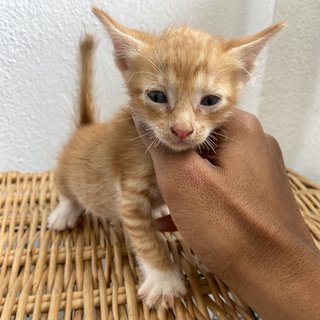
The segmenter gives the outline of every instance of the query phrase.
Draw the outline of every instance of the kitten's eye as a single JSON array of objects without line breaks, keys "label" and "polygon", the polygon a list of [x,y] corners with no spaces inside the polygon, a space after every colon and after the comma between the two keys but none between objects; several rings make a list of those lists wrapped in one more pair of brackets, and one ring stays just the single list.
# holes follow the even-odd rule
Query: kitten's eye
[{"label": "kitten's eye", "polygon": [[163,92],[159,91],[149,91],[147,94],[148,96],[153,102],[158,103],[166,103],[168,102],[167,99],[166,95]]},{"label": "kitten's eye", "polygon": [[218,103],[221,99],[221,98],[215,95],[207,95],[209,96],[205,96],[201,101],[201,105],[208,106],[212,106]]}]

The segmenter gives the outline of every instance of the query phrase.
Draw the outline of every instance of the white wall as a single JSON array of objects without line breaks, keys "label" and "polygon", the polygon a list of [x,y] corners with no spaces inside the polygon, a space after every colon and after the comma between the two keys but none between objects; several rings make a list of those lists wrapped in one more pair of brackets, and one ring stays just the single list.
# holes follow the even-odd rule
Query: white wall
[{"label": "white wall", "polygon": [[260,102],[260,108],[259,115],[262,120],[264,127],[276,137],[280,143],[284,152],[285,159],[288,166],[320,183],[320,18],[320,0],[301,0],[299,1],[278,1],[275,12],[275,20],[287,20],[289,28],[269,51],[265,77]]},{"label": "white wall", "polygon": [[288,19],[289,27],[269,48],[261,57],[255,80],[247,87],[241,106],[259,116],[267,130],[276,136],[282,146],[287,164],[315,181],[320,181],[319,159],[320,117],[319,109],[320,101],[319,86],[319,63],[320,51],[319,26],[320,2],[316,0],[311,1],[215,0],[190,1],[180,0],[105,1],[73,0],[54,1],[0,0],[0,171],[14,170],[29,171],[39,171],[53,168],[56,161],[56,155],[72,130],[72,119],[77,87],[78,41],[84,30],[95,33],[99,40],[99,46],[97,51],[96,90],[97,101],[103,118],[109,117],[126,101],[121,78],[115,67],[111,53],[111,45],[102,28],[89,10],[92,3],[105,8],[117,19],[126,25],[147,30],[159,31],[169,24],[176,22],[188,22],[194,26],[230,37],[256,32],[274,21]]}]

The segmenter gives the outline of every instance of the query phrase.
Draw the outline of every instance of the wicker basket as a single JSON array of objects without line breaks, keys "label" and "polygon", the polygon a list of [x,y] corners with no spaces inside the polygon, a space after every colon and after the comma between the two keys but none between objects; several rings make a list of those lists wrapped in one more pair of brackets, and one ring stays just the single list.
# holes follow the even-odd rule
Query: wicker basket
[{"label": "wicker basket", "polygon": [[[0,174],[0,311],[1,319],[85,319],[252,319],[256,318],[248,306],[234,294],[215,276],[199,271],[196,267],[190,251],[176,233],[165,234],[168,246],[176,263],[180,265],[187,280],[188,292],[184,299],[176,300],[174,310],[167,311],[163,309],[149,310],[144,303],[137,299],[137,269],[133,257],[124,244],[120,242],[111,226],[92,217],[84,216],[81,222],[75,230],[59,233],[46,229],[48,214],[57,205],[57,196],[53,183],[53,172],[31,174],[9,173]],[[320,188],[294,173],[288,172],[291,184],[302,213],[316,243],[320,245]]]}]

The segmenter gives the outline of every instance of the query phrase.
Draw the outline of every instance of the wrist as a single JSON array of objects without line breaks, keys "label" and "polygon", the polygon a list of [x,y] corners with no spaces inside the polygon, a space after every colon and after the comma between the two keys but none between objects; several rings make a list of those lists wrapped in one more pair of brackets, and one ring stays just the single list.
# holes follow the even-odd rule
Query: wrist
[{"label": "wrist", "polygon": [[277,242],[276,246],[269,251],[262,248],[264,255],[259,257],[249,257],[249,259],[242,259],[237,269],[229,279],[225,279],[226,283],[232,288],[250,305],[256,310],[263,319],[295,319],[299,314],[299,319],[317,319],[319,314],[318,306],[318,293],[320,289],[320,279],[319,275],[320,261],[320,253],[304,243],[290,239],[283,239],[283,242]]}]

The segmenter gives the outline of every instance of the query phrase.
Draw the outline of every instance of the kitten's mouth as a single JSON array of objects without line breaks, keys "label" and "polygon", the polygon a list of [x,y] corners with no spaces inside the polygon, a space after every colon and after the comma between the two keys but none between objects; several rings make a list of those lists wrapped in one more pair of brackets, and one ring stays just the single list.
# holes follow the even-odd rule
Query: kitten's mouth
[{"label": "kitten's mouth", "polygon": [[166,142],[165,144],[171,149],[175,151],[182,151],[190,149],[196,148],[197,144],[194,143],[189,141],[183,140],[178,140],[180,141],[170,142],[171,143]]},{"label": "kitten's mouth", "polygon": [[217,139],[213,133],[212,133],[207,136],[207,138],[200,142],[197,142],[183,139],[167,142],[165,142],[165,146],[166,145],[171,149],[175,151],[184,151],[190,149],[194,149],[198,151],[199,153],[204,154],[211,154],[216,152],[217,143]]},{"label": "kitten's mouth", "polygon": [[196,141],[191,138],[181,139],[180,139],[176,137],[166,137],[162,139],[159,136],[159,138],[163,143],[165,145],[169,148],[174,151],[185,151],[189,149],[195,149],[199,150],[204,149],[212,149],[214,143],[212,143],[211,138],[209,135],[207,138],[202,141]]},{"label": "kitten's mouth", "polygon": [[217,146],[217,139],[212,131],[204,140],[200,141],[195,141],[187,139],[176,139],[172,141],[172,139],[169,143],[167,142],[165,143],[167,146],[176,151],[182,151],[190,149],[194,149],[199,151],[200,152],[210,153],[214,152],[215,154],[215,150]]}]

